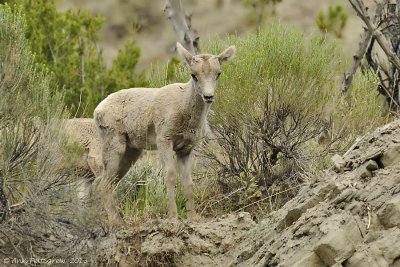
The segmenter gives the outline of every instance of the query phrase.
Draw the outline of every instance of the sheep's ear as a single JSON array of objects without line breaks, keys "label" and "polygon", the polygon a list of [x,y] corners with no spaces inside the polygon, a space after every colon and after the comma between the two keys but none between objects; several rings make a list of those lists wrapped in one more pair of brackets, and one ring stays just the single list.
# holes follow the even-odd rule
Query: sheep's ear
[{"label": "sheep's ear", "polygon": [[177,49],[178,55],[184,60],[185,64],[186,62],[189,66],[192,60],[193,56],[188,50],[187,50],[178,42],[177,45]]},{"label": "sheep's ear", "polygon": [[235,46],[231,46],[226,49],[220,54],[218,55],[218,59],[220,63],[223,63],[231,59],[235,54],[236,50]]}]

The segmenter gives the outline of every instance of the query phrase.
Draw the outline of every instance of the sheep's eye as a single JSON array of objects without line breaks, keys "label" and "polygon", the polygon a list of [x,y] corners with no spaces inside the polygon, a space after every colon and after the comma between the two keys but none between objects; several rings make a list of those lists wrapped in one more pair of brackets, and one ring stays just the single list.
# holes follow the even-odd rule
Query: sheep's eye
[{"label": "sheep's eye", "polygon": [[221,74],[222,73],[218,73],[216,77],[216,80],[218,80]]},{"label": "sheep's eye", "polygon": [[191,74],[191,76],[193,79],[193,80],[197,82],[198,80],[196,76],[197,75]]}]

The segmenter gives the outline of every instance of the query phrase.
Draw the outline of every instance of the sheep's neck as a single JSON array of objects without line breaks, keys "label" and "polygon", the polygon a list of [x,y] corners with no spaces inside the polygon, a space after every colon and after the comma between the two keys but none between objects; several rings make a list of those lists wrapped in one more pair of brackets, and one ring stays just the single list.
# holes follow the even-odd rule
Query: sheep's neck
[{"label": "sheep's neck", "polygon": [[196,93],[195,87],[195,83],[192,78],[186,85],[184,97],[184,105],[183,112],[186,114],[190,114],[190,118],[188,124],[190,127],[202,129],[204,126],[206,119],[210,106],[210,104],[206,104],[198,93]]}]

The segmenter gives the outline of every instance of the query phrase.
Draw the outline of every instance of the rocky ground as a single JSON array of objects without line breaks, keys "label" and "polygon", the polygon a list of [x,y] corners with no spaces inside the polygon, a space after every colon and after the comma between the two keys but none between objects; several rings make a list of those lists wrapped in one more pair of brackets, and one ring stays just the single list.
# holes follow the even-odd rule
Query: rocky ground
[{"label": "rocky ground", "polygon": [[400,119],[381,128],[357,141],[345,155],[333,157],[333,166],[317,182],[304,185],[297,196],[280,209],[257,223],[246,213],[233,214],[207,222],[189,223],[165,220],[159,220],[127,230],[121,230],[100,240],[100,245],[96,250],[98,266],[113,266],[117,263],[121,266],[293,266],[301,267],[324,266],[347,267],[400,266]]}]

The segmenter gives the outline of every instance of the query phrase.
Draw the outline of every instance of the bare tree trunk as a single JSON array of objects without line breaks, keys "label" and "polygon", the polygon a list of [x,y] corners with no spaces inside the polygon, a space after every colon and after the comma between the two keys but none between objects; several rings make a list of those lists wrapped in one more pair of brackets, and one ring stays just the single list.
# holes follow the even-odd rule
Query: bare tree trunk
[{"label": "bare tree trunk", "polygon": [[360,65],[362,60],[364,57],[368,47],[371,41],[372,34],[369,30],[365,30],[361,38],[358,49],[353,56],[353,62],[352,64],[343,75],[342,86],[342,93],[346,93],[352,81],[354,75]]},{"label": "bare tree trunk", "polygon": [[166,0],[166,6],[163,12],[168,12],[168,17],[171,21],[175,32],[177,37],[177,41],[183,45],[187,50],[193,54],[197,54],[199,47],[198,48],[199,42],[199,37],[192,31],[190,21],[190,17],[186,16],[182,7],[181,0]]}]

